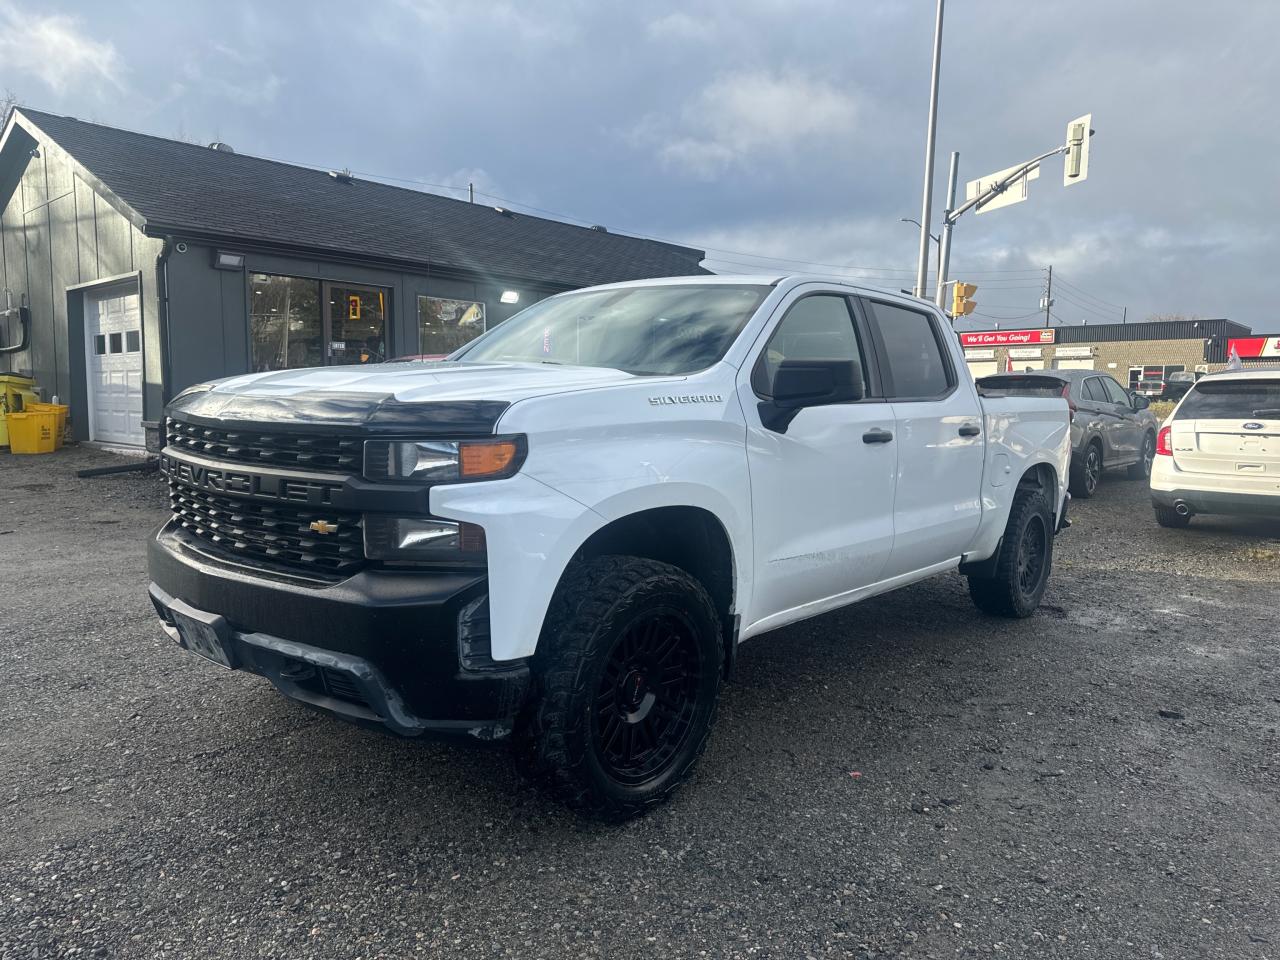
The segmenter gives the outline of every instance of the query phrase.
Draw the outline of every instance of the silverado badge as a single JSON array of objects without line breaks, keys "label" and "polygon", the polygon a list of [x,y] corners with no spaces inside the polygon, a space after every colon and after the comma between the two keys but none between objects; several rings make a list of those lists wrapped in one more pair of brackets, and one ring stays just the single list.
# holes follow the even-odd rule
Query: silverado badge
[{"label": "silverado badge", "polygon": [[312,521],[309,525],[309,530],[322,534],[329,534],[337,532],[339,525],[323,520]]}]

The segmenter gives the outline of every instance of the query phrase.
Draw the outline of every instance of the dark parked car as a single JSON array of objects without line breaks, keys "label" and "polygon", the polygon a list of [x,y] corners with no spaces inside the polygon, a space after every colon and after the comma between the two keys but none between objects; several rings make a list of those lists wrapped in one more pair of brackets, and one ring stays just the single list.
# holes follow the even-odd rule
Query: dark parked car
[{"label": "dark parked car", "polygon": [[1041,372],[993,375],[979,379],[977,383],[982,395],[1062,396],[1068,402],[1072,421],[1072,454],[1069,490],[1075,498],[1087,499],[1093,495],[1104,469],[1125,467],[1131,480],[1143,480],[1149,477],[1156,447],[1157,418],[1147,409],[1150,401],[1145,397],[1126,390],[1110,376],[1089,370],[1046,370]]},{"label": "dark parked car", "polygon": [[1198,379],[1197,375],[1189,372],[1175,372],[1169,374],[1164,384],[1164,389],[1159,399],[1166,400],[1180,400],[1190,389]]}]

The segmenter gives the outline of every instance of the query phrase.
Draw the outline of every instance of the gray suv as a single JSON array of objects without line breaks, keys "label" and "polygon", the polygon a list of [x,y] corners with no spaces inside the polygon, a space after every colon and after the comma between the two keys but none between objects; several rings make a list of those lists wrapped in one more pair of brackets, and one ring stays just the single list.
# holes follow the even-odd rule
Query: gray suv
[{"label": "gray suv", "polygon": [[1004,374],[985,377],[977,381],[981,393],[988,396],[1011,395],[1061,396],[1067,400],[1071,415],[1072,449],[1070,488],[1073,497],[1084,499],[1093,496],[1104,469],[1126,467],[1130,479],[1143,480],[1149,477],[1155,454],[1158,420],[1148,408],[1149,399],[1126,390],[1110,376],[1090,370],[1046,370],[1019,374]]}]

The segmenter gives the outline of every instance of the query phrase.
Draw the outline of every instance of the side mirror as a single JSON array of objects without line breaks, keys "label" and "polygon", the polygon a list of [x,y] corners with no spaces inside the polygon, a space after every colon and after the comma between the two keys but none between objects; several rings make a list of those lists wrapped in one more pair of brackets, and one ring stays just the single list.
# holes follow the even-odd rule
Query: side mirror
[{"label": "side mirror", "polygon": [[759,410],[762,424],[768,429],[784,434],[790,423],[801,409],[857,401],[864,396],[862,371],[859,364],[852,360],[784,360],[774,374],[772,399],[760,401]]},{"label": "side mirror", "polygon": [[1150,405],[1150,400],[1144,396],[1136,394],[1132,396],[1132,405],[1135,410],[1140,410],[1147,409]]}]

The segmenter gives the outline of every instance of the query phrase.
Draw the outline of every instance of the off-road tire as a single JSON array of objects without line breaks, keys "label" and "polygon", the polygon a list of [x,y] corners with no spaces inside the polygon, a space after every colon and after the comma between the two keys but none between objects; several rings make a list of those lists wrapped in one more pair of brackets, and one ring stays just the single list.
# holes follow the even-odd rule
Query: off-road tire
[{"label": "off-road tire", "polygon": [[1043,492],[1038,488],[1022,487],[1016,493],[993,574],[988,577],[972,576],[968,578],[970,595],[975,605],[985,613],[1012,618],[1030,617],[1039,605],[1051,573],[1054,530],[1053,513]]},{"label": "off-road tire", "polygon": [[[684,570],[661,562],[626,556],[607,556],[574,563],[565,573],[550,606],[534,661],[531,696],[516,733],[517,760],[522,771],[571,808],[602,820],[619,821],[633,817],[664,801],[686,780],[704,748],[714,720],[723,672],[724,651],[720,619],[704,586]],[[675,716],[688,728],[660,749],[655,746],[649,762],[662,764],[648,776],[643,769],[629,771],[609,758],[614,741],[604,742],[612,724],[628,723],[617,736],[640,739],[639,721],[632,720],[647,701],[651,711],[670,711],[669,701],[660,691],[670,689],[682,705],[680,713],[654,713],[653,723]],[[629,695],[641,697],[642,686],[658,695],[656,703],[643,698],[622,705],[627,653],[641,645],[634,632],[651,623],[668,625],[680,646],[681,681],[666,680],[674,668],[666,666],[634,668],[635,684]],[[669,726],[658,729],[657,741],[674,727]]]},{"label": "off-road tire", "polygon": [[1072,457],[1069,475],[1069,489],[1074,499],[1088,499],[1094,496],[1102,475],[1103,466],[1101,445],[1095,440],[1090,442],[1079,459]]},{"label": "off-road tire", "polygon": [[1191,520],[1191,515],[1179,515],[1173,507],[1159,504],[1153,505],[1157,523],[1162,527],[1178,529],[1187,527]]},{"label": "off-road tire", "polygon": [[1147,432],[1144,437],[1140,458],[1135,464],[1129,466],[1127,470],[1127,476],[1129,480],[1137,481],[1146,480],[1150,477],[1155,454],[1156,442],[1155,433]]}]

